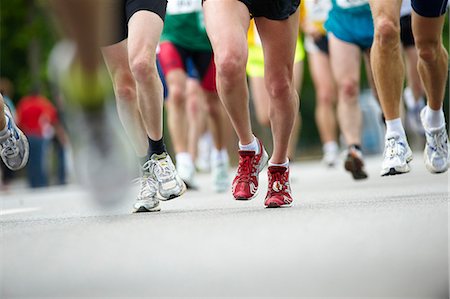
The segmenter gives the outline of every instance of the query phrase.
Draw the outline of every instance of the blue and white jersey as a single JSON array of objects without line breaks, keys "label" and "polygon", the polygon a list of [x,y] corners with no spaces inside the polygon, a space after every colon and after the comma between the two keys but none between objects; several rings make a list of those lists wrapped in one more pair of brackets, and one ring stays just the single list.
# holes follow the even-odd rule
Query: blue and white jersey
[{"label": "blue and white jersey", "polygon": [[369,11],[370,12],[369,0],[332,0],[333,6],[333,10],[340,11],[348,13],[354,13],[356,14]]}]

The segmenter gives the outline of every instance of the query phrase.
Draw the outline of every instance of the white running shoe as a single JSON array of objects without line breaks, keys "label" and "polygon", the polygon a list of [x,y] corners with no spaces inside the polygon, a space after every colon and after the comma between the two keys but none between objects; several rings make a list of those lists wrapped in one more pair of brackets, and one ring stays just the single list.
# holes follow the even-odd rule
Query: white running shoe
[{"label": "white running shoe", "polygon": [[413,159],[412,152],[406,140],[398,135],[393,135],[391,136],[386,136],[385,143],[385,147],[383,155],[384,156],[382,164],[382,168],[380,174],[382,176],[387,176],[401,174],[409,172],[410,170],[409,162]]},{"label": "white running shoe", "polygon": [[183,180],[186,185],[187,189],[197,190],[198,188],[198,184],[196,180],[195,173],[195,168],[194,164],[191,159],[188,160],[184,159],[178,159],[177,155],[176,167],[179,177]]},{"label": "white running shoe", "polygon": [[196,165],[197,169],[201,172],[206,172],[204,173],[210,172],[211,168],[211,152],[213,149],[213,141],[212,136],[210,132],[206,132],[199,138],[197,148],[198,146],[198,153],[196,161]]},{"label": "white running shoe", "polygon": [[4,109],[7,120],[7,128],[6,133],[0,136],[0,156],[4,163],[9,169],[14,170],[18,170],[24,167],[28,161],[29,153],[29,146],[27,138],[24,134],[16,125],[9,109],[5,104]]},{"label": "white running shoe", "polygon": [[421,119],[425,130],[426,142],[424,153],[424,159],[426,167],[431,173],[442,173],[447,171],[449,167],[450,159],[449,152],[448,148],[449,140],[446,129],[445,123],[439,128],[433,129],[428,127],[425,120],[425,116],[426,106],[421,112]]},{"label": "white running shoe", "polygon": [[186,186],[185,184],[178,174],[176,169],[170,157],[167,153],[163,153],[159,155],[153,154],[148,162],[149,164],[149,172],[153,174],[158,184],[157,198],[164,201],[173,199],[183,194],[186,190]]},{"label": "white running shoe", "polygon": [[212,164],[213,165],[212,169],[212,173],[214,185],[214,188],[215,192],[221,193],[227,191],[231,188],[231,181],[228,174],[229,163],[226,159],[225,161],[213,161]]},{"label": "white running shoe", "polygon": [[154,177],[149,171],[149,164],[148,162],[143,165],[143,175],[139,178],[140,188],[139,193],[137,197],[137,201],[134,205],[133,213],[146,212],[155,212],[161,210],[160,206],[159,201],[156,197],[158,190],[158,183]]},{"label": "white running shoe", "polygon": [[339,152],[337,151],[325,151],[322,159],[322,163],[326,165],[328,167],[334,167],[337,163],[339,156]]}]

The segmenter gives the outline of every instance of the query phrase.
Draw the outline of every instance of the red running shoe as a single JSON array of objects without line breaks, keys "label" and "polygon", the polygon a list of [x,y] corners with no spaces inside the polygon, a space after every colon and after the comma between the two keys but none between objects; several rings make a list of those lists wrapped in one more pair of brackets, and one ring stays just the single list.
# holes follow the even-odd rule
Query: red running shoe
[{"label": "red running shoe", "polygon": [[268,171],[268,179],[269,183],[268,190],[265,201],[265,206],[269,208],[276,208],[285,205],[290,205],[293,200],[291,196],[291,191],[289,181],[289,168],[285,167],[277,166],[269,166]]},{"label": "red running shoe", "polygon": [[267,163],[268,159],[268,155],[261,142],[257,140],[260,148],[260,152],[257,156],[254,151],[247,151],[239,150],[239,163],[236,176],[233,181],[232,186],[232,191],[233,195],[236,200],[249,200],[253,198],[257,195],[258,187],[258,178],[259,174]]}]

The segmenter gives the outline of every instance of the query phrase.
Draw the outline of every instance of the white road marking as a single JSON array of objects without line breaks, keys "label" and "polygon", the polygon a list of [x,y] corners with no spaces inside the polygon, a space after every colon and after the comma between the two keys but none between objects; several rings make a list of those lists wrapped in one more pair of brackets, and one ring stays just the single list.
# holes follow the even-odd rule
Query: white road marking
[{"label": "white road marking", "polygon": [[13,214],[26,213],[42,209],[37,207],[33,207],[31,208],[26,208],[16,209],[12,209],[0,210],[0,216],[10,215]]}]

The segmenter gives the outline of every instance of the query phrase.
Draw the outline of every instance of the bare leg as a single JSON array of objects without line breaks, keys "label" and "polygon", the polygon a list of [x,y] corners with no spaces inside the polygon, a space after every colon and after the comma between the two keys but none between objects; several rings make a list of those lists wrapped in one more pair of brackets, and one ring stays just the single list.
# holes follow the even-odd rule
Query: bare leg
[{"label": "bare leg", "polygon": [[186,90],[187,112],[188,118],[190,121],[189,125],[188,140],[188,151],[191,155],[194,161],[197,157],[198,147],[198,142],[201,135],[205,132],[206,128],[206,114],[204,94],[199,83],[197,79],[188,78],[186,84]]},{"label": "bare leg", "polygon": [[128,25],[129,26],[128,49],[130,68],[137,86],[137,96],[141,114],[147,134],[154,141],[162,139],[162,119],[163,97],[163,91],[162,84],[159,78],[156,65],[156,49],[163,27],[163,22],[161,18],[153,12],[145,11],[137,11],[131,18]]},{"label": "bare leg", "polygon": [[415,47],[409,47],[404,49],[404,53],[406,65],[406,74],[408,86],[410,87],[413,94],[416,102],[420,100],[424,95],[424,91],[417,67],[418,63],[418,56],[417,51]]},{"label": "bare leg", "polygon": [[[302,123],[300,111],[296,111],[295,121],[288,147],[288,156],[290,160],[294,160],[296,156],[296,150]],[[303,78],[304,62],[300,61],[296,63],[295,62],[293,71],[294,73],[293,77],[294,79],[294,87],[298,94],[302,93],[301,92]]]},{"label": "bare leg", "polygon": [[256,18],[255,21],[259,32],[263,47],[265,64],[265,77],[266,87],[270,97],[269,110],[274,148],[271,160],[272,163],[281,164],[287,162],[287,156],[288,146],[295,120],[296,114],[299,108],[299,99],[293,83],[293,70],[295,50],[295,45],[299,27],[298,20],[298,11],[285,21],[275,21],[264,18]]},{"label": "bare leg", "polygon": [[336,94],[334,79],[332,73],[329,58],[326,54],[319,52],[309,53],[309,64],[312,78],[316,92],[316,106],[315,117],[322,143],[332,142],[337,140],[336,133],[337,135],[337,121],[334,106]]},{"label": "bare leg", "polygon": [[186,105],[186,75],[184,71],[180,69],[170,71],[166,75],[166,81],[168,85],[169,93],[166,104],[167,108],[168,124],[172,143],[175,153],[188,152],[188,123]]},{"label": "bare leg", "polygon": [[404,67],[401,55],[399,14],[401,5],[401,0],[370,0],[370,4],[374,21],[375,31],[375,36],[371,54],[372,66],[374,78],[378,93],[378,95],[386,120],[398,119],[400,116],[400,102],[404,77]]},{"label": "bare leg", "polygon": [[448,54],[442,43],[442,32],[445,19],[445,15],[438,18],[428,18],[422,17],[413,12],[412,19],[412,26],[418,52],[418,69],[428,100],[428,106],[434,110],[441,110],[444,98],[445,88],[447,76],[447,68]]},{"label": "bare leg", "polygon": [[118,113],[119,117],[124,128],[131,141],[131,142],[138,157],[146,157],[148,150],[148,145],[147,134],[145,130],[143,121],[139,110],[136,93],[136,87],[135,82],[129,67],[127,49],[127,41],[125,40],[120,43],[102,48],[103,55],[113,83]]},{"label": "bare leg", "polygon": [[331,65],[338,89],[338,119],[341,130],[348,145],[361,145],[361,135],[362,117],[358,99],[359,95],[360,70],[361,56],[360,49],[356,46],[337,39],[334,35],[330,34],[329,36]]},{"label": "bare leg", "polygon": [[246,79],[247,45],[247,34],[250,18],[249,12],[247,8],[242,2],[234,1],[209,0],[204,2],[203,6],[204,10],[206,27],[214,52],[217,71],[217,82],[218,92],[232,123],[241,144],[250,144],[253,140],[252,131],[250,121],[248,101],[249,95]]}]

